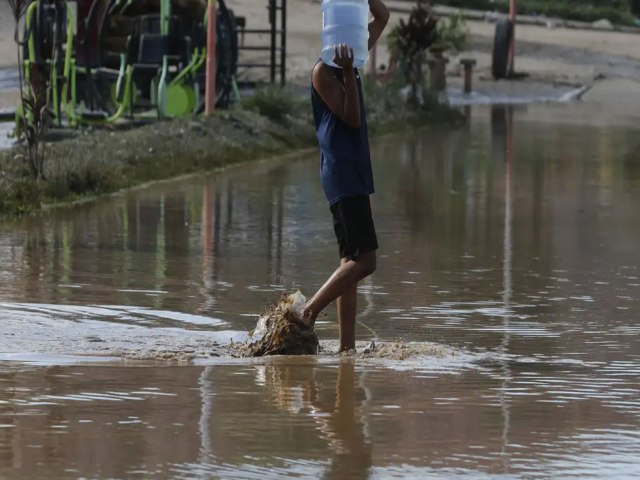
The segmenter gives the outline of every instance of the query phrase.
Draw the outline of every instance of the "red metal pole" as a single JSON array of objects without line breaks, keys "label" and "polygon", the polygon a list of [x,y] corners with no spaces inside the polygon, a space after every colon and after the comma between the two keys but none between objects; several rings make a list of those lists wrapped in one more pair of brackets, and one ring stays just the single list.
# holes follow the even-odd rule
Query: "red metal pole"
[{"label": "red metal pole", "polygon": [[512,31],[511,42],[509,48],[509,64],[508,73],[510,76],[514,74],[515,70],[515,43],[516,21],[517,12],[516,5],[516,0],[510,0],[509,7],[509,17],[512,24]]},{"label": "red metal pole", "polygon": [[213,113],[215,109],[216,97],[216,18],[216,0],[208,0],[207,25],[207,50],[206,73],[205,104],[205,114],[208,115]]}]

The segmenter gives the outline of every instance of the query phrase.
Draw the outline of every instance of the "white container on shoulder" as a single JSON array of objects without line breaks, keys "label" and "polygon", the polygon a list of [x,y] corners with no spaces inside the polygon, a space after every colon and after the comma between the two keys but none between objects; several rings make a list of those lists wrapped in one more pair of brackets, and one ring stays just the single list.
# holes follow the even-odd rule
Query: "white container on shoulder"
[{"label": "white container on shoulder", "polygon": [[323,0],[322,5],[323,20],[322,41],[322,52],[321,57],[324,63],[337,67],[333,62],[335,45],[345,43],[354,50],[354,67],[361,69],[368,58],[368,47],[369,33],[368,29],[369,17],[369,9],[368,0]]}]

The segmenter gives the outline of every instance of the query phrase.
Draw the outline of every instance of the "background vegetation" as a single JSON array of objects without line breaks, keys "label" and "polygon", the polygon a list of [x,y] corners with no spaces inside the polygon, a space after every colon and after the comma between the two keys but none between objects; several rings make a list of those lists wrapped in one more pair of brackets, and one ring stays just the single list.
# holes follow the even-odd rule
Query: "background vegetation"
[{"label": "background vegetation", "polygon": [[[517,6],[519,14],[542,15],[580,21],[591,22],[601,19],[607,19],[614,23],[626,25],[632,24],[634,20],[634,15],[640,15],[640,0],[518,0]],[[440,0],[435,3],[457,7],[485,10],[493,10],[501,12],[507,12],[509,8],[509,0]]]}]

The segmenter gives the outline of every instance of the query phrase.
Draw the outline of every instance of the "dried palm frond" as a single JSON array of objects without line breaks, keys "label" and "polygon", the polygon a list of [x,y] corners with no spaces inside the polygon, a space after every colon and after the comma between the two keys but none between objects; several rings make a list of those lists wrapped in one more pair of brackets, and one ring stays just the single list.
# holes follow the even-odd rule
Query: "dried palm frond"
[{"label": "dried palm frond", "polygon": [[271,307],[259,318],[256,330],[252,333],[252,341],[240,347],[237,352],[238,356],[251,357],[274,355],[316,355],[318,350],[318,338],[312,327],[304,324],[301,320],[301,310],[300,306],[304,304],[304,296],[298,292],[292,295],[283,295],[279,303]]}]

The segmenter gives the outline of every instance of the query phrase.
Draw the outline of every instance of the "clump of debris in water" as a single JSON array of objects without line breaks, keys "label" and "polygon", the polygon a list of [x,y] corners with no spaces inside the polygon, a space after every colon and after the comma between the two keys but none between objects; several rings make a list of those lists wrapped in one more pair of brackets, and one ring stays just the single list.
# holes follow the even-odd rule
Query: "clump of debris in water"
[{"label": "clump of debris in water", "polygon": [[251,334],[251,340],[237,348],[237,355],[243,357],[257,357],[271,355],[316,355],[318,351],[318,338],[312,326],[305,322],[303,318],[303,311],[306,299],[299,291],[290,295],[283,294],[277,305],[273,306],[259,317],[256,328]]}]

